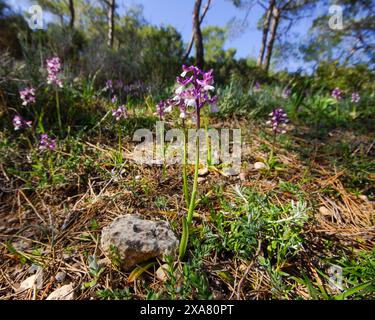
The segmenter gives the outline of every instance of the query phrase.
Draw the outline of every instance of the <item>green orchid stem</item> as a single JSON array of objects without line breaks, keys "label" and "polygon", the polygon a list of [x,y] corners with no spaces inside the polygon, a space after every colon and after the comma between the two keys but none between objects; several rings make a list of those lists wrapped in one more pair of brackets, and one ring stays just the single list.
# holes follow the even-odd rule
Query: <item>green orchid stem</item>
[{"label": "green orchid stem", "polygon": [[196,158],[194,176],[193,188],[190,200],[190,204],[189,206],[187,220],[188,225],[190,225],[192,221],[195,207],[195,201],[197,190],[198,180],[199,160],[199,155],[200,151],[199,144],[199,137],[197,133],[196,140]]},{"label": "green orchid stem", "polygon": [[276,133],[274,133],[273,139],[272,146],[269,158],[269,162],[272,161],[274,154],[276,139],[277,135],[276,137]]},{"label": "green orchid stem", "polygon": [[55,90],[56,94],[56,105],[57,111],[58,123],[60,131],[62,131],[62,126],[60,110],[60,106],[58,90],[57,89]]},{"label": "green orchid stem", "polygon": [[[198,180],[199,158],[199,137],[197,131],[196,142],[196,158],[194,176],[193,188],[190,199],[187,218],[183,217],[182,222],[182,227],[183,227],[181,240],[180,242],[179,259],[182,260],[186,252],[188,242],[189,234],[189,230],[193,217],[195,207],[196,203],[195,200],[197,192]],[[184,167],[186,168],[186,164]],[[187,189],[187,183],[186,186]]]},{"label": "green orchid stem", "polygon": [[210,145],[209,142],[208,125],[208,117],[206,113],[204,118],[205,128],[205,135],[207,150],[207,165],[209,168],[212,164],[211,143]]},{"label": "green orchid stem", "polygon": [[118,129],[118,150],[120,162],[122,163],[122,131],[120,126]]},{"label": "green orchid stem", "polygon": [[183,159],[183,190],[185,201],[188,208],[190,200],[190,199],[188,187],[187,170],[187,131],[184,127],[184,140]]}]

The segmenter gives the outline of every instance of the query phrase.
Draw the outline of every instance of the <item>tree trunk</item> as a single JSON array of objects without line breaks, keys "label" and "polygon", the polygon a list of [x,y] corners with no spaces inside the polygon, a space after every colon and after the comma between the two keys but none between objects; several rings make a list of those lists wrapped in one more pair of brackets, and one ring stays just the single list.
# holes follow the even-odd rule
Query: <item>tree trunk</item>
[{"label": "tree trunk", "polygon": [[193,15],[193,23],[194,37],[196,53],[196,65],[201,69],[203,69],[204,65],[204,56],[203,39],[201,30],[200,25],[200,11],[202,0],[195,0],[195,3]]},{"label": "tree trunk", "polygon": [[272,13],[273,18],[270,33],[270,38],[268,43],[266,55],[264,65],[263,64],[263,69],[267,72],[268,72],[272,55],[273,48],[277,33],[277,29],[280,21],[280,10],[276,8],[273,9],[273,15]]},{"label": "tree trunk", "polygon": [[70,28],[73,29],[74,27],[75,19],[75,15],[74,0],[69,0],[69,4],[70,18]]},{"label": "tree trunk", "polygon": [[[183,58],[183,61],[187,60],[187,59],[189,56],[193,46],[194,42],[194,31],[191,37],[191,41],[190,39],[187,49]],[[208,10],[209,10],[211,3],[212,0],[208,0],[205,6],[202,14],[200,18],[200,25],[201,25]]]},{"label": "tree trunk", "polygon": [[263,64],[263,59],[267,44],[268,34],[270,26],[273,9],[275,4],[275,0],[270,0],[269,6],[266,12],[265,21],[264,19],[263,26],[263,33],[261,46],[259,56],[257,61],[257,65],[260,66]]},{"label": "tree trunk", "polygon": [[114,28],[115,4],[115,0],[108,0],[108,43],[108,47],[112,49],[113,48],[114,38]]}]

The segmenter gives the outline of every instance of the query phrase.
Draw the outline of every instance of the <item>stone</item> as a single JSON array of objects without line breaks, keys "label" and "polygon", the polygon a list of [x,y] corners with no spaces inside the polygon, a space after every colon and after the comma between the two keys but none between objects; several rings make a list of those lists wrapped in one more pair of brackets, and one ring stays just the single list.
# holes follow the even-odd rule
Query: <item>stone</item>
[{"label": "stone", "polygon": [[156,278],[161,281],[166,281],[168,278],[168,264],[164,264],[159,267],[156,272]]},{"label": "stone", "polygon": [[205,182],[206,180],[206,178],[204,177],[198,177],[197,181],[199,185],[200,184],[201,184]]},{"label": "stone", "polygon": [[239,171],[233,168],[225,168],[223,171],[224,176],[229,177],[233,176],[237,176],[239,175]]},{"label": "stone", "polygon": [[198,175],[201,177],[207,176],[209,173],[208,167],[207,169],[206,167],[198,170]]},{"label": "stone", "polygon": [[246,181],[247,179],[248,173],[246,172],[241,172],[239,175],[240,180],[242,181]]},{"label": "stone", "polygon": [[266,168],[266,164],[265,164],[261,162],[257,162],[255,163],[254,164],[254,169],[257,170],[261,170]]},{"label": "stone", "polygon": [[31,289],[35,287],[37,289],[41,289],[43,286],[43,270],[41,269],[39,269],[35,274],[27,278],[23,281],[21,283],[19,287],[16,291],[19,293],[29,289]]},{"label": "stone", "polygon": [[58,272],[55,276],[55,280],[58,282],[62,282],[64,281],[66,277],[66,273],[61,271],[62,272]]},{"label": "stone", "polygon": [[73,300],[74,298],[74,290],[73,283],[70,283],[59,288],[52,292],[46,299],[47,300]]},{"label": "stone", "polygon": [[111,224],[102,230],[101,246],[106,255],[113,261],[120,264],[123,270],[128,271],[138,264],[153,258],[158,258],[163,259],[165,255],[175,256],[179,243],[168,223],[164,221],[159,221],[143,220],[140,216],[132,214],[128,214],[116,218]]},{"label": "stone", "polygon": [[327,216],[333,215],[332,214],[332,212],[328,209],[325,207],[323,206],[319,208],[319,211],[322,215]]},{"label": "stone", "polygon": [[35,264],[33,264],[29,267],[28,272],[28,274],[33,274],[43,268],[41,268],[41,267]]}]

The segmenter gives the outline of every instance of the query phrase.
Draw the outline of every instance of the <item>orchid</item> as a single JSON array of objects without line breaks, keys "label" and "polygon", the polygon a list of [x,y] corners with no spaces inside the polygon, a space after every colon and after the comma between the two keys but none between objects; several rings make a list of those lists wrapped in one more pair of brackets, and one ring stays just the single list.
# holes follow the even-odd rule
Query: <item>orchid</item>
[{"label": "orchid", "polygon": [[119,80],[115,81],[115,88],[118,89],[122,89],[124,85],[123,81],[122,80]]},{"label": "orchid", "polygon": [[20,116],[19,115],[15,115],[12,121],[14,128],[15,131],[22,129],[22,128],[31,127],[32,123],[32,121],[28,121],[24,119]]},{"label": "orchid", "polygon": [[[194,66],[182,66],[183,71],[177,79],[178,86],[174,93],[174,98],[171,100],[174,101],[174,105],[180,109],[180,118],[185,119],[189,114],[195,119],[198,129],[200,128],[201,120],[201,109],[206,105],[212,105],[216,106],[217,98],[211,96],[211,92],[215,90],[213,74],[213,70],[205,72]],[[216,109],[214,106],[214,112]]]},{"label": "orchid", "polygon": [[112,110],[112,114],[115,118],[117,122],[118,121],[122,119],[121,118],[127,119],[128,117],[128,115],[124,105],[121,105],[118,109]]},{"label": "orchid", "polygon": [[20,97],[23,102],[22,103],[23,106],[27,106],[29,104],[33,104],[36,102],[35,97],[35,88],[31,87],[29,88],[24,88],[24,89],[19,91]]},{"label": "orchid", "polygon": [[351,98],[351,102],[356,103],[358,103],[359,102],[361,98],[358,92],[353,92]]},{"label": "orchid", "polygon": [[54,57],[46,60],[47,66],[47,70],[48,74],[47,79],[47,83],[53,85],[55,88],[56,105],[57,113],[58,124],[61,132],[62,128],[62,124],[60,110],[60,106],[58,88],[62,88],[63,86],[61,79],[59,78],[59,74],[61,70],[61,63],[59,57]]},{"label": "orchid", "polygon": [[41,134],[40,139],[39,145],[38,149],[43,151],[46,150],[55,150],[56,146],[56,138],[52,138],[47,135],[49,134]]},{"label": "orchid", "polygon": [[[196,124],[198,131],[201,126],[201,111],[206,105],[210,106],[210,112],[217,112],[217,97],[211,93],[215,90],[214,83],[213,70],[205,72],[194,66],[188,66],[182,65],[183,72],[176,79],[178,85],[174,92],[173,98],[169,100],[159,102],[156,108],[157,113],[161,120],[166,112],[170,112],[175,107],[179,109],[180,117],[183,121],[184,130],[185,128],[185,119],[189,116]],[[190,196],[189,193],[187,175],[187,156],[186,129],[185,132],[184,152],[183,163],[183,190],[186,203],[188,207],[187,218],[183,217],[182,226],[183,224],[183,232],[180,244],[179,258],[183,258],[185,254],[187,246],[190,225],[192,221],[196,203],[196,196],[198,184],[199,154],[199,136],[196,137],[196,156],[193,186]],[[206,120],[206,130],[208,125]]]},{"label": "orchid", "polygon": [[337,87],[332,91],[331,96],[337,100],[341,100],[342,98],[342,91]]},{"label": "orchid", "polygon": [[58,87],[62,88],[63,86],[61,79],[59,79],[59,74],[61,70],[61,63],[59,57],[54,57],[50,59],[47,59],[47,73],[48,71],[47,83],[50,84],[54,85]]},{"label": "orchid", "polygon": [[157,105],[156,107],[156,111],[159,116],[160,120],[162,120],[163,119],[166,106],[166,103],[164,101],[160,101]]},{"label": "orchid", "polygon": [[113,81],[111,80],[107,80],[106,83],[104,90],[105,91],[113,91]]},{"label": "orchid", "polygon": [[285,112],[282,108],[277,108],[279,109],[276,109],[271,113],[268,115],[272,118],[267,122],[267,124],[272,126],[273,131],[275,134],[282,134],[286,133],[285,127],[289,121],[289,120],[286,113]]},{"label": "orchid", "polygon": [[285,99],[288,99],[290,97],[291,93],[291,89],[289,88],[285,88],[282,93],[282,97]]}]

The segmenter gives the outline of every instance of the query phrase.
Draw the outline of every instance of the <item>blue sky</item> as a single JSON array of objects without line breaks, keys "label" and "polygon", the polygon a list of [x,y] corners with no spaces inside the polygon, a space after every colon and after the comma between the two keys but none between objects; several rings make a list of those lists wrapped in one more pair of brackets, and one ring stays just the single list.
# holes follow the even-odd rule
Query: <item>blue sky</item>
[{"label": "blue sky", "polygon": [[[261,42],[261,33],[257,28],[257,24],[259,19],[263,13],[263,9],[258,5],[254,5],[251,9],[246,19],[247,9],[239,9],[234,6],[230,0],[212,0],[213,3],[202,26],[211,25],[226,26],[234,17],[241,25],[244,21],[244,28],[237,31],[237,35],[231,36],[225,45],[225,48],[235,48],[237,52],[236,58],[245,58],[251,56],[256,58],[258,54]],[[132,5],[142,5],[144,9],[144,15],[147,21],[154,25],[173,25],[182,35],[185,42],[189,42],[192,31],[192,13],[194,0],[117,0],[119,13],[126,12],[126,8]],[[306,34],[311,23],[311,19],[304,19],[294,26],[290,34],[294,37],[302,37]],[[13,7],[20,10],[25,9],[32,3],[37,3],[37,1],[23,0],[7,0]],[[285,66],[291,71],[295,70],[300,66],[299,63],[291,58]]]}]

